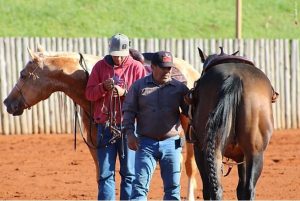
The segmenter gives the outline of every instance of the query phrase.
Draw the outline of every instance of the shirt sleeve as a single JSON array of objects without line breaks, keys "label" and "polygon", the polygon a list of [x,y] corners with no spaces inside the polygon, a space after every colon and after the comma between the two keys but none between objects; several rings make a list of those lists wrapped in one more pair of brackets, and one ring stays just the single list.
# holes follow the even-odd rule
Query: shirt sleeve
[{"label": "shirt sleeve", "polygon": [[91,74],[90,74],[86,88],[85,93],[86,98],[90,101],[96,101],[102,98],[104,98],[107,92],[104,90],[102,82],[100,75],[101,75],[101,63],[99,62],[97,63],[96,63],[92,70]]},{"label": "shirt sleeve", "polygon": [[123,124],[125,132],[125,134],[127,134],[134,133],[135,129],[135,120],[137,115],[138,109],[138,94],[136,84],[133,84],[130,88],[125,98],[122,109],[123,113]]}]

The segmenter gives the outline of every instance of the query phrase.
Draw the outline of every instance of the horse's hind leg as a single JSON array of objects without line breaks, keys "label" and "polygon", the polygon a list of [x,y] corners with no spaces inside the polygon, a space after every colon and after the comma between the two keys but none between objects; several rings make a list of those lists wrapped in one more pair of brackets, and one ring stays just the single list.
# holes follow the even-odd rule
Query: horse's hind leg
[{"label": "horse's hind leg", "polygon": [[237,192],[237,196],[238,200],[254,200],[255,198],[255,187],[259,177],[262,171],[263,165],[263,154],[261,153],[250,157],[250,159],[246,159],[246,163],[245,163],[238,165],[239,183],[238,181]]},{"label": "horse's hind leg", "polygon": [[205,157],[204,153],[201,149],[201,148],[196,145],[194,147],[194,151],[195,159],[198,169],[199,170],[202,181],[203,191],[202,189],[203,199],[206,200],[210,200],[210,188],[209,181],[206,169]]},{"label": "horse's hind leg", "polygon": [[[252,122],[257,122],[258,122],[257,126],[252,125],[252,130],[247,132],[243,132],[243,139],[239,139],[239,146],[243,147],[244,155],[244,162],[245,160],[244,169],[239,166],[239,171],[240,181],[245,181],[240,183],[237,190],[238,199],[251,200],[255,199],[255,189],[257,181],[261,174],[263,167],[263,154],[268,144],[272,134],[273,130],[273,126],[271,112],[271,107],[263,107],[264,110],[259,112],[257,116],[253,115]],[[251,122],[250,120],[244,122]]]},{"label": "horse's hind leg", "polygon": [[244,197],[245,192],[244,191],[246,183],[246,172],[245,174],[246,170],[244,162],[243,164],[239,164],[238,167],[238,174],[239,178],[238,185],[236,191],[238,200],[242,200],[246,199]]},{"label": "horse's hind leg", "polygon": [[263,153],[258,153],[260,154],[253,155],[250,160],[246,160],[246,183],[244,191],[244,200],[254,200],[255,198],[255,187],[259,177],[261,174],[263,166]]}]

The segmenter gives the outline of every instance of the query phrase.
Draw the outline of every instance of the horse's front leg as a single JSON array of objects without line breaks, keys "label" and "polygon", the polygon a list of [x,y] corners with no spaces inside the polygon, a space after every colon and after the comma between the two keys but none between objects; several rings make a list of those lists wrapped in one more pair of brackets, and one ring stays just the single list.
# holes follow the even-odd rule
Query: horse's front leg
[{"label": "horse's front leg", "polygon": [[[196,172],[196,166],[195,159],[194,155],[193,144],[189,143],[186,143],[186,158],[185,163],[186,173],[188,177],[188,187],[187,192],[188,192],[187,196],[187,200],[192,201],[196,200],[195,199],[194,193],[197,187],[196,178],[195,180]],[[184,115],[180,115],[180,119],[182,127],[183,127],[184,133],[180,133],[182,137],[185,137],[184,132],[185,134],[187,132],[189,123],[189,119],[185,116]]]},{"label": "horse's front leg", "polygon": [[185,163],[186,173],[188,177],[188,193],[187,198],[189,201],[193,201],[195,200],[195,196],[194,193],[197,187],[196,178],[195,179],[197,170],[195,159],[193,147],[193,144],[189,143],[187,143],[186,146],[186,159]]},{"label": "horse's front leg", "polygon": [[96,141],[97,143],[96,137],[97,133],[97,129],[93,129],[92,132],[93,133],[91,137],[91,135],[87,135],[87,137],[88,147],[94,161],[96,170],[96,180],[98,183],[99,173],[99,167],[97,157],[97,145]]},{"label": "horse's front leg", "polygon": [[89,150],[92,156],[93,160],[95,164],[96,174],[96,180],[98,183],[99,173],[99,167],[97,158],[97,154],[96,156],[97,152],[96,149],[90,148],[89,146]]},{"label": "horse's front leg", "polygon": [[96,124],[92,123],[90,117],[91,116],[85,115],[85,114],[82,109],[81,114],[84,126],[86,134],[87,132],[86,139],[88,144],[87,145],[94,161],[96,170],[96,180],[98,183],[99,173],[99,167],[97,157],[97,128]]},{"label": "horse's front leg", "polygon": [[201,149],[196,143],[194,146],[194,151],[195,159],[198,169],[199,170],[202,181],[203,191],[202,189],[203,199],[206,200],[210,200],[210,186],[208,177],[208,173],[206,167],[205,157],[204,153]]}]

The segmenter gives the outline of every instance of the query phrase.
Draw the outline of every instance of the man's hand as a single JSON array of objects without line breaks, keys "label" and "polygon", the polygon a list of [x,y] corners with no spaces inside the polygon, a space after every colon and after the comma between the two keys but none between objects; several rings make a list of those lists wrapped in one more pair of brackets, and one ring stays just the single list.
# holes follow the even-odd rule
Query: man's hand
[{"label": "man's hand", "polygon": [[123,96],[124,95],[126,90],[123,88],[117,85],[114,86],[115,88],[113,92],[114,93],[114,97]]},{"label": "man's hand", "polygon": [[130,134],[128,134],[127,137],[128,141],[128,145],[129,149],[134,150],[134,151],[138,150],[139,145],[138,138],[132,133]]},{"label": "man's hand", "polygon": [[111,91],[114,87],[114,80],[111,78],[108,79],[103,82],[103,88],[107,91]]}]

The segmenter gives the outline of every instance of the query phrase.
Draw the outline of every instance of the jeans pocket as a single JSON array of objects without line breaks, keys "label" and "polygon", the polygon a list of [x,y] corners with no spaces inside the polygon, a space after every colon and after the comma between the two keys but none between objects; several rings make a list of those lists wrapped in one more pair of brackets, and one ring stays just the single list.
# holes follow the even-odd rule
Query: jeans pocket
[{"label": "jeans pocket", "polygon": [[182,148],[184,146],[185,142],[184,138],[183,137],[179,137],[179,138],[175,140],[175,149],[180,148]]},{"label": "jeans pocket", "polygon": [[98,125],[97,137],[97,141],[99,146],[103,146],[107,145],[110,139],[111,135],[108,128],[103,125]]}]

